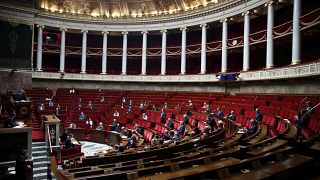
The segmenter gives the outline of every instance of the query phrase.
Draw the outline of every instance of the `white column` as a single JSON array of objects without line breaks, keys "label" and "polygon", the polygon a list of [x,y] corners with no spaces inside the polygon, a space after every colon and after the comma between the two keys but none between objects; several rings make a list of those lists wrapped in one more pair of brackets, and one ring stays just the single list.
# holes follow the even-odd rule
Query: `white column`
[{"label": "white column", "polygon": [[222,29],[223,27],[222,32],[222,59],[221,68],[221,72],[227,72],[227,44],[228,36],[227,38],[228,32],[228,25],[227,23],[228,19],[221,20],[222,24],[223,22]]},{"label": "white column", "polygon": [[87,42],[87,35],[88,31],[87,30],[83,30],[80,32],[83,32],[82,47],[82,55],[81,68],[81,72],[79,73],[86,73],[86,58]]},{"label": "white column", "polygon": [[102,31],[103,37],[103,43],[102,58],[102,70],[101,74],[106,74],[107,68],[107,36],[109,32],[108,31],[104,31],[103,33]]},{"label": "white column", "polygon": [[300,29],[300,24],[301,6],[301,0],[294,0],[293,8],[293,24],[292,43],[292,65],[299,64],[301,60],[301,54]]},{"label": "white column", "polygon": [[127,69],[127,37],[128,33],[129,32],[125,31],[123,33],[122,31],[123,37],[123,46],[122,61],[122,73],[124,76],[127,72],[126,73]]},{"label": "white column", "polygon": [[60,54],[60,68],[59,72],[64,72],[65,68],[65,45],[66,33],[67,29],[66,28],[62,28],[60,29],[61,31],[61,39]]},{"label": "white column", "polygon": [[39,25],[37,26],[38,28],[38,35],[37,50],[37,67],[36,71],[42,71],[42,46],[43,42],[42,44],[43,40],[43,30],[44,26]]},{"label": "white column", "polygon": [[250,19],[249,15],[250,13],[248,10],[247,12],[243,13],[244,19],[244,31],[243,48],[243,71],[248,71],[250,68],[250,48],[249,44],[250,28]]},{"label": "white column", "polygon": [[206,30],[207,24],[203,24],[199,26],[202,28],[202,33],[201,48],[201,70],[200,74],[205,74],[206,72],[206,33],[207,35]]},{"label": "white column", "polygon": [[185,27],[179,29],[182,31],[182,37],[181,52],[181,74],[185,74],[186,72],[186,32],[187,28]]},{"label": "white column", "polygon": [[144,34],[143,35],[142,51],[142,64],[141,71],[141,75],[146,75],[146,68],[147,52],[147,33],[149,32],[145,31],[144,31],[140,33]]},{"label": "white column", "polygon": [[162,29],[161,31],[162,35],[162,46],[161,61],[161,75],[165,75],[166,73],[166,45],[167,41],[166,43],[167,39],[166,41],[167,37],[166,39],[167,35],[167,31],[166,29]]},{"label": "white column", "polygon": [[273,1],[270,2],[265,5],[268,7],[267,31],[267,43],[266,60],[266,69],[273,68],[274,64],[273,41],[273,34],[274,18],[274,14]]}]

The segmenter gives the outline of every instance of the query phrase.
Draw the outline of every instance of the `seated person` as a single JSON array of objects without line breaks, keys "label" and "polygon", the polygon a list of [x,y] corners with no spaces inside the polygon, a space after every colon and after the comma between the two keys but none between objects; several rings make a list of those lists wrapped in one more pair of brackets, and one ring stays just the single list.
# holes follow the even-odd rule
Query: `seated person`
[{"label": "seated person", "polygon": [[172,119],[170,118],[168,118],[167,125],[167,126],[169,130],[173,130],[174,128],[174,124]]},{"label": "seated person", "polygon": [[18,101],[26,100],[26,95],[24,90],[22,89],[18,90],[16,93],[15,100]]},{"label": "seated person", "polygon": [[82,104],[82,100],[83,99],[79,98],[78,103],[79,104],[81,105]]},{"label": "seated person", "polygon": [[193,129],[192,133],[193,135],[197,135],[200,134],[201,131],[200,130],[198,126],[198,121],[195,121],[193,125]]},{"label": "seated person", "polygon": [[111,131],[117,131],[117,127],[118,123],[117,124],[116,120],[115,118],[111,124]]},{"label": "seated person", "polygon": [[74,145],[71,140],[71,137],[69,136],[67,136],[64,147],[67,149],[73,147],[74,147]]},{"label": "seated person", "polygon": [[133,113],[132,109],[131,108],[130,106],[127,111],[127,113]]},{"label": "seated person", "polygon": [[80,121],[81,120],[85,120],[86,118],[85,114],[83,113],[85,112],[81,112],[79,116]]},{"label": "seated person", "polygon": [[104,130],[103,123],[101,121],[98,126],[97,125],[96,130],[102,130],[100,131]]},{"label": "seated person", "polygon": [[221,109],[222,108],[217,108],[217,116],[220,118],[224,117],[224,115]]},{"label": "seated person", "polygon": [[135,126],[135,131],[139,134],[143,136],[144,136],[144,128],[142,127],[137,124]]},{"label": "seated person", "polygon": [[253,119],[250,120],[251,127],[249,128],[245,128],[247,136],[248,135],[253,135],[257,130],[257,121],[256,121]]},{"label": "seated person", "polygon": [[202,108],[204,109],[206,109],[210,106],[205,102],[204,102]]},{"label": "seated person", "polygon": [[142,115],[142,119],[146,121],[148,120],[148,117],[146,113],[143,113]]},{"label": "seated person", "polygon": [[88,106],[90,108],[92,108],[93,104],[92,105],[92,101],[89,101]]},{"label": "seated person", "polygon": [[78,106],[78,111],[81,111],[82,109],[82,105],[80,103]]},{"label": "seated person", "polygon": [[60,109],[57,107],[56,106],[54,114],[57,116],[61,115],[59,113]]},{"label": "seated person", "polygon": [[38,112],[40,113],[44,111],[45,111],[45,107],[44,104],[41,104],[38,108]]},{"label": "seated person", "polygon": [[211,129],[210,126],[206,125],[204,128],[203,132],[204,138],[209,137],[211,133]]},{"label": "seated person", "polygon": [[48,105],[49,107],[53,107],[54,106],[52,101],[50,100],[49,99]]},{"label": "seated person", "polygon": [[130,100],[128,105],[131,106],[135,105],[134,104],[132,100]]},{"label": "seated person", "polygon": [[71,123],[69,126],[69,128],[76,129],[76,124],[75,123]]},{"label": "seated person", "polygon": [[163,108],[160,115],[161,121],[163,123],[164,123],[166,119],[166,114]]},{"label": "seated person", "polygon": [[206,114],[210,114],[211,113],[211,109],[210,106],[207,106],[207,108],[205,108],[204,113]]},{"label": "seated person", "polygon": [[128,147],[132,148],[130,147],[136,147],[138,139],[138,136],[134,133],[132,133],[132,135],[128,140]]},{"label": "seated person", "polygon": [[186,113],[186,115],[190,117],[191,115],[192,117],[192,113],[190,109],[188,109]]},{"label": "seated person", "polygon": [[64,132],[60,137],[60,141],[63,143],[65,143],[66,140],[68,135],[68,131],[66,129]]},{"label": "seated person", "polygon": [[86,125],[90,128],[88,129],[92,129],[93,124],[93,120],[92,122],[91,118],[88,118],[87,122],[86,120]]},{"label": "seated person", "polygon": [[105,98],[103,97],[101,97],[100,102],[105,102]]},{"label": "seated person", "polygon": [[16,126],[17,126],[19,125],[15,122],[14,117],[15,119],[15,115],[9,115],[8,117],[4,122],[4,126],[2,127],[7,128],[12,128]]},{"label": "seated person", "polygon": [[211,114],[208,116],[208,120],[206,121],[210,126],[212,128],[216,127],[217,125],[215,120],[213,116],[213,114]]},{"label": "seated person", "polygon": [[139,108],[143,114],[145,106],[141,103],[139,107]]},{"label": "seated person", "polygon": [[113,114],[114,117],[119,117],[119,112],[116,110]]},{"label": "seated person", "polygon": [[150,99],[149,101],[145,101],[144,104],[145,107],[148,107],[150,102],[152,101]]},{"label": "seated person", "polygon": [[121,102],[124,104],[126,103],[126,101],[125,97],[123,97]]},{"label": "seated person", "polygon": [[166,102],[165,101],[163,108],[164,109],[168,109],[169,107],[168,103]]},{"label": "seated person", "polygon": [[213,129],[215,130],[211,132],[215,134],[223,130],[224,128],[224,124],[222,120],[220,120],[219,119],[217,128]]},{"label": "seated person", "polygon": [[189,104],[188,104],[191,109],[193,106],[192,100],[189,100]]},{"label": "seated person", "polygon": [[177,131],[177,135],[182,136],[184,135],[185,131],[185,125],[183,121],[182,122],[181,120],[180,125]]},{"label": "seated person", "polygon": [[187,125],[189,124],[189,119],[186,113],[183,117],[184,117],[183,120],[184,124]]},{"label": "seated person", "polygon": [[236,116],[235,115],[234,111],[231,111],[228,116],[228,119],[232,121],[235,121]]},{"label": "seated person", "polygon": [[121,128],[121,132],[120,132],[122,136],[128,136],[129,134],[128,130],[123,126]]},{"label": "seated person", "polygon": [[255,111],[256,111],[255,119],[256,121],[261,122],[263,117],[263,116],[259,109],[257,107]]}]

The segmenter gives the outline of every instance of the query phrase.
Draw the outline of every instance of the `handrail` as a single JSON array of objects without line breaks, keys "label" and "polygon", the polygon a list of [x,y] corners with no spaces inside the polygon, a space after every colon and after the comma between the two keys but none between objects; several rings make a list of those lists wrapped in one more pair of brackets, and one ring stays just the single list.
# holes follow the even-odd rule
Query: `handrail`
[{"label": "handrail", "polygon": [[300,111],[301,104],[307,99],[308,99],[308,96],[305,97],[305,98],[301,100],[298,106],[298,111]]},{"label": "handrail", "polygon": [[49,143],[50,155],[52,153],[52,149],[51,140],[51,136],[48,125],[46,128],[47,129],[48,137],[47,135]]},{"label": "handrail", "polygon": [[320,101],[318,104],[313,107],[305,113],[303,115],[301,118],[302,119],[314,109],[320,106]]}]

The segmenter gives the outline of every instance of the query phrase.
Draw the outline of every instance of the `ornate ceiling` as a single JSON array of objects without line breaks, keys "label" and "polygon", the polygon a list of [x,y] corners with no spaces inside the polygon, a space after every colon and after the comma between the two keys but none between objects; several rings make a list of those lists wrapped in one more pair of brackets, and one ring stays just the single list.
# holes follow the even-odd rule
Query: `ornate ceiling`
[{"label": "ornate ceiling", "polygon": [[84,15],[90,15],[96,17],[101,17],[101,16],[109,18],[130,17],[155,16],[168,14],[172,14],[201,8],[202,7],[219,4],[232,1],[233,0],[39,0],[37,1],[39,9],[52,12],[63,13],[79,14]]}]

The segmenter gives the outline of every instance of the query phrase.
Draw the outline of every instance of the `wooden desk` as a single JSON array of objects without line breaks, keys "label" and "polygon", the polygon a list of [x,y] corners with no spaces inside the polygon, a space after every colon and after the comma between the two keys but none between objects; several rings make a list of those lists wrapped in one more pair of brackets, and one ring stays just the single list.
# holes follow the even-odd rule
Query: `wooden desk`
[{"label": "wooden desk", "polygon": [[263,154],[268,152],[272,150],[283,146],[287,144],[288,142],[285,140],[275,140],[277,141],[269,145],[267,145],[263,147],[252,150],[246,153],[253,155],[255,155],[255,156]]},{"label": "wooden desk", "polygon": [[140,180],[151,180],[149,179],[156,180],[175,179],[182,178],[193,175],[198,174],[204,173],[220,169],[234,164],[240,162],[240,160],[235,158],[229,157],[228,158],[207,164],[194,167],[185,169],[182,169],[178,171],[174,172],[165,173],[157,175],[143,177],[141,178],[137,178]]},{"label": "wooden desk", "polygon": [[102,130],[98,130],[92,129],[90,131],[90,140],[91,142],[102,143],[104,144],[105,143],[104,138],[105,140],[105,135],[106,131]]},{"label": "wooden desk", "polygon": [[72,134],[74,138],[78,140],[79,141],[84,141],[85,139],[85,131],[87,131],[83,128],[74,128],[76,129],[70,128],[65,128],[68,130],[68,134]]},{"label": "wooden desk", "polygon": [[108,141],[108,145],[115,146],[113,145],[120,144],[121,140],[121,134],[117,132],[113,131],[108,131],[107,133]]}]

